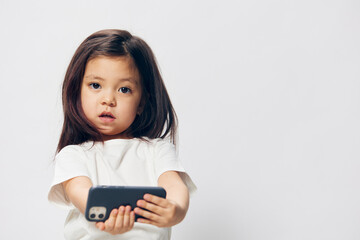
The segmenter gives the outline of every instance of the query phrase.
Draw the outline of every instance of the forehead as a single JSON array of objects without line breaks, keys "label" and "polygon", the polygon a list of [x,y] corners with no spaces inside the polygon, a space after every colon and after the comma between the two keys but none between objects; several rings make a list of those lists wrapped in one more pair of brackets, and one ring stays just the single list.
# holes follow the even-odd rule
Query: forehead
[{"label": "forehead", "polygon": [[135,83],[140,83],[140,76],[138,71],[132,58],[128,56],[111,57],[105,56],[98,56],[91,59],[87,62],[84,75],[84,79],[87,78],[115,79],[126,79],[134,82]]}]

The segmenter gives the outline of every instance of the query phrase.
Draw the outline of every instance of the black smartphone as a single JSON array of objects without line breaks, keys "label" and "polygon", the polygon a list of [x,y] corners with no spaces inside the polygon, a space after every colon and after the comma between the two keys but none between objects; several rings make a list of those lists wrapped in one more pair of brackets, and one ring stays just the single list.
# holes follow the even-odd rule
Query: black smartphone
[{"label": "black smartphone", "polygon": [[[138,186],[110,186],[101,185],[90,188],[86,207],[85,216],[88,221],[102,222],[107,220],[112,210],[121,206],[125,206],[130,205],[132,210],[137,206],[136,204],[139,199],[143,199],[143,196],[147,193],[161,197],[166,199],[166,192],[164,188],[160,187]],[[142,216],[135,215],[135,221]]]}]

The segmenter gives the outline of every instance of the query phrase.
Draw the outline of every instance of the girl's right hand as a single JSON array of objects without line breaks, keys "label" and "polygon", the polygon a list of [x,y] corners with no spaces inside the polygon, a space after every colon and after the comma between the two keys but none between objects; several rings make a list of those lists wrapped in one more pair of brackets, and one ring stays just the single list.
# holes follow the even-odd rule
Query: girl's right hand
[{"label": "girl's right hand", "polygon": [[134,211],[131,211],[131,206],[120,206],[119,209],[113,209],[108,219],[104,222],[98,222],[96,223],[96,227],[102,231],[108,232],[109,233],[113,235],[120,234],[124,233],[131,230],[133,228],[135,220],[135,215]]}]

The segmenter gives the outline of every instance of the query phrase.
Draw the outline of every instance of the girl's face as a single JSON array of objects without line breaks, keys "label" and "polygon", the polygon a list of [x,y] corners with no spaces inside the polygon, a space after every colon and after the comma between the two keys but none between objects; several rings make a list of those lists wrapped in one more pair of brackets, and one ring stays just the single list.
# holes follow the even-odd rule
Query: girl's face
[{"label": "girl's face", "polygon": [[132,59],[126,56],[116,57],[98,56],[88,62],[86,66],[84,76],[81,87],[81,104],[86,117],[103,135],[105,140],[120,138],[131,138],[123,133],[133,122],[137,114],[141,112],[140,105],[142,93],[140,80],[140,76]]}]

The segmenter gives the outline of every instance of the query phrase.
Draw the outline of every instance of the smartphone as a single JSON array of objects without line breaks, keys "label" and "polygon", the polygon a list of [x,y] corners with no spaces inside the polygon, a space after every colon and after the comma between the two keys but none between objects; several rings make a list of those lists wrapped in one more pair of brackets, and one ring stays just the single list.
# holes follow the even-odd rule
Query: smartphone
[{"label": "smartphone", "polygon": [[[125,206],[130,205],[133,210],[137,206],[136,204],[139,199],[143,199],[143,196],[147,193],[161,197],[166,199],[166,193],[165,189],[161,187],[137,186],[112,186],[98,185],[90,188],[85,212],[85,216],[88,221],[102,222],[107,220],[112,210],[121,206]],[[135,214],[135,222],[139,217],[143,217]]]}]

